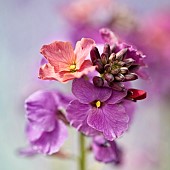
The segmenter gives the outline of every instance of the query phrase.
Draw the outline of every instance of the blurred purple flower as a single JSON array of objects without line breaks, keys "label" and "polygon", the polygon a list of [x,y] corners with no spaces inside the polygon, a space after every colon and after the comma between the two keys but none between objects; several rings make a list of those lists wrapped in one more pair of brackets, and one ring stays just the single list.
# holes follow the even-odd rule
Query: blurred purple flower
[{"label": "blurred purple flower", "polygon": [[146,18],[139,21],[141,21],[140,26],[140,31],[137,32],[135,36],[131,35],[131,41],[134,43],[143,50],[144,50],[148,57],[146,58],[148,66],[148,71],[152,81],[148,87],[145,82],[144,86],[147,88],[148,92],[149,90],[155,99],[155,96],[164,97],[169,97],[170,87],[170,80],[163,75],[169,75],[170,73],[169,65],[170,65],[170,33],[170,24],[169,20],[170,16],[170,9],[166,9],[162,10],[158,10],[145,17]]},{"label": "blurred purple flower", "polygon": [[[28,120],[26,128],[26,133],[32,149],[32,153],[35,153],[35,151],[38,153],[48,154],[50,155],[59,151],[60,148],[63,144],[67,137],[67,132],[66,125],[63,123],[67,121],[63,113],[63,110],[66,105],[70,100],[70,98],[68,98],[60,93],[55,91],[37,91],[27,98],[26,102],[25,100],[26,116],[27,120]],[[28,155],[31,153],[29,148],[29,152]]]},{"label": "blurred purple flower", "polygon": [[[60,10],[66,20],[67,20],[71,27],[69,30],[71,38],[75,43],[78,40],[82,37],[89,37],[95,40],[95,42],[100,43],[103,41],[99,35],[98,30],[103,27],[106,27],[113,28],[115,32],[119,34],[123,37],[127,37],[129,33],[130,32],[135,30],[136,28],[136,19],[132,13],[132,10],[129,10],[126,6],[126,5],[121,3],[116,0],[75,0],[77,1],[73,1],[69,4],[64,5]],[[72,11],[71,13],[69,12]]]},{"label": "blurred purple flower", "polygon": [[92,149],[96,160],[101,162],[108,163],[120,164],[122,160],[122,153],[120,149],[118,147],[115,141],[109,141],[103,138],[103,136],[97,136],[93,138]]},{"label": "blurred purple flower", "polygon": [[78,130],[87,135],[93,136],[99,133],[103,133],[104,137],[108,140],[113,140],[118,137],[119,137],[127,130],[129,122],[129,118],[130,114],[126,112],[132,112],[124,106],[124,98],[127,94],[126,91],[122,92],[115,91],[110,88],[106,87],[96,87],[84,78],[83,78],[73,80],[72,89],[73,93],[77,99],[72,101],[68,106],[67,111],[67,117],[73,127],[77,128]]}]

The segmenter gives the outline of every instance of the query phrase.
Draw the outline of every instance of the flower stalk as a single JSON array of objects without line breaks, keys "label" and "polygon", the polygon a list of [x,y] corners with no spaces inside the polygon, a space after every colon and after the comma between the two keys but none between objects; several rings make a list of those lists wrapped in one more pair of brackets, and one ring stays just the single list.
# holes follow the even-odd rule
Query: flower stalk
[{"label": "flower stalk", "polygon": [[79,145],[80,149],[79,147],[80,153],[80,155],[78,160],[79,164],[79,170],[86,170],[86,151],[85,140],[85,136],[81,133],[79,133]]}]

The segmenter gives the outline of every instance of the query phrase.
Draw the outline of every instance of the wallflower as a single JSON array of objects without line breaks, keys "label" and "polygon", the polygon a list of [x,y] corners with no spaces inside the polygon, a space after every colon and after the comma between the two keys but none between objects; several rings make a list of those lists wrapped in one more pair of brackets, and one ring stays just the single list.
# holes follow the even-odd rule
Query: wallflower
[{"label": "wallflower", "polygon": [[90,60],[85,60],[89,53],[92,47],[95,46],[95,42],[91,39],[86,38],[82,38],[80,42],[79,40],[76,45],[75,49],[74,51],[70,42],[66,42],[56,41],[48,45],[44,45],[41,49],[41,54],[47,59],[49,63],[43,65],[40,69],[39,74],[39,78],[45,80],[57,80],[61,82],[65,82],[69,80],[71,80],[75,78],[80,78],[83,74],[87,74],[89,71],[93,71],[95,68],[92,64]]},{"label": "wallflower", "polygon": [[[114,53],[116,58],[116,60],[121,61],[122,65],[120,63],[120,65],[124,67],[123,62],[125,63],[125,67],[128,67],[128,70],[132,73],[134,73],[140,77],[144,79],[148,79],[148,76],[145,69],[146,69],[147,65],[145,63],[145,58],[146,56],[140,51],[135,48],[131,45],[121,42],[120,43],[114,34],[110,29],[106,28],[102,28],[101,30],[100,28],[101,37],[102,35],[103,40],[111,46],[111,53]],[[120,78],[124,80],[124,78],[122,78],[122,76],[119,76]],[[128,66],[127,66],[126,62],[127,63],[128,61]]]},{"label": "wallflower", "polygon": [[[39,153],[48,154],[50,155],[59,151],[60,148],[63,144],[67,137],[67,130],[65,125],[63,121],[61,120],[66,120],[62,111],[63,107],[70,101],[70,99],[55,91],[38,91],[34,93],[26,100],[25,108],[26,106],[26,115],[27,121],[26,132],[28,139],[30,143],[30,148],[32,149],[28,149],[29,154],[30,153]],[[31,152],[29,151],[32,150]]]},{"label": "wallflower", "polygon": [[83,78],[73,80],[72,91],[75,96],[78,100],[74,100],[68,105],[67,112],[67,117],[73,127],[77,128],[78,130],[87,135],[93,135],[99,133],[103,133],[104,137],[108,140],[113,140],[118,137],[119,137],[126,131],[128,127],[129,120],[130,113],[129,115],[130,109],[126,110],[125,106],[126,101],[124,101],[124,97],[127,95],[126,91],[122,92],[115,91],[110,88],[106,87],[97,87],[92,84]]},{"label": "wallflower", "polygon": [[92,149],[93,152],[96,160],[101,162],[108,163],[120,164],[122,159],[122,153],[120,149],[118,147],[115,141],[108,141],[101,136],[97,136],[93,138]]}]

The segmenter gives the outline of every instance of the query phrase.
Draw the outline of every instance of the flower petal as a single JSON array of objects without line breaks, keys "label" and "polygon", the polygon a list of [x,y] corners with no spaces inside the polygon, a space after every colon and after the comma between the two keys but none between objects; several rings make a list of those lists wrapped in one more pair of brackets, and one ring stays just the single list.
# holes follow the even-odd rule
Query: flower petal
[{"label": "flower petal", "polygon": [[107,163],[111,162],[115,162],[113,163],[117,164],[121,162],[121,151],[117,146],[116,142],[114,141],[108,141],[102,136],[97,136],[93,138],[93,140],[92,149],[95,156],[95,159],[101,162]]},{"label": "flower petal", "polygon": [[26,156],[27,157],[31,157],[37,155],[37,152],[34,150],[29,146],[27,148],[23,148],[18,150],[19,155]]},{"label": "flower petal", "polygon": [[87,123],[87,117],[91,108],[89,105],[80,103],[78,100],[75,100],[71,102],[68,107],[66,111],[67,111],[67,117],[70,122],[70,124],[78,130],[87,135],[92,136],[98,134],[98,131],[97,131],[89,126]]},{"label": "flower petal", "polygon": [[124,105],[127,115],[128,113],[129,119],[129,123],[131,123],[133,119],[136,108],[136,103],[130,100],[125,100],[127,99],[123,100],[121,103]]},{"label": "flower petal", "polygon": [[128,116],[125,112],[125,108],[122,105],[118,104],[110,105],[112,104],[107,104],[100,109],[95,109],[91,112],[90,113],[87,119],[87,121],[88,125],[99,131],[103,132],[103,134],[106,139],[111,141],[118,137],[120,137],[125,130],[127,130],[128,126],[129,117]]},{"label": "flower petal", "polygon": [[55,111],[57,106],[58,106],[57,102],[56,101],[56,97],[54,100],[54,97],[55,91],[51,91],[45,90],[44,91],[40,90],[41,91],[38,91],[29,96],[25,101],[25,107],[27,111],[33,111],[38,109],[39,108],[44,108],[48,110]]},{"label": "flower petal", "polygon": [[30,124],[30,125],[34,127],[34,129],[45,131],[52,131],[54,129],[55,125],[55,117],[54,113],[45,109],[38,109],[38,110],[27,112],[27,118]]},{"label": "flower petal", "polygon": [[29,141],[34,141],[40,138],[43,133],[43,130],[38,128],[38,129],[30,124],[31,123],[28,123],[25,130],[26,132],[27,137]]},{"label": "flower petal", "polygon": [[63,122],[59,121],[57,123],[56,121],[55,129],[51,132],[47,132],[43,133],[43,135],[38,140],[31,142],[31,144],[34,150],[38,151],[37,152],[50,155],[59,151],[60,148],[64,143],[68,136],[66,127]]},{"label": "flower petal", "polygon": [[105,87],[100,87],[102,88],[96,87],[87,80],[84,79],[86,78],[81,78],[79,79],[75,79],[73,82],[72,87],[72,91],[75,96],[80,100],[80,102],[87,104],[88,104],[93,101],[97,100],[101,100],[99,101],[103,102],[110,98],[110,97],[112,93],[112,89]]},{"label": "flower petal", "polygon": [[70,72],[66,71],[63,71],[59,73],[60,79],[60,81],[65,82],[69,80],[73,80],[72,79],[83,77],[81,76],[86,75],[90,72],[95,71],[95,66],[92,66],[92,64],[90,60],[85,60],[81,66],[80,69],[75,72],[73,72],[73,73],[69,71]]},{"label": "flower petal", "polygon": [[64,70],[67,71],[69,70],[69,65],[73,64],[74,63],[76,59],[75,56],[71,43],[69,42],[56,41],[48,45],[44,45],[41,49],[40,52],[49,62],[54,68],[55,72],[64,71]]},{"label": "flower petal", "polygon": [[76,65],[78,69],[80,68],[85,59],[88,55],[90,52],[90,51],[95,44],[94,40],[93,40],[89,38],[82,38],[80,42],[79,40],[76,44],[75,51],[74,50],[76,57]]},{"label": "flower petal", "polygon": [[111,46],[115,45],[118,41],[117,37],[115,35],[110,29],[107,28],[103,28],[99,30],[100,33],[103,40]]},{"label": "flower petal", "polygon": [[45,64],[42,66],[41,67],[39,71],[39,78],[43,80],[56,80],[61,81],[61,79],[58,73],[55,72],[54,68],[51,64],[47,63],[49,64]]},{"label": "flower petal", "polygon": [[34,126],[34,130],[35,128],[38,130],[50,131],[54,129],[55,123],[55,116],[58,106],[57,104],[60,102],[56,101],[60,99],[55,96],[54,97],[55,92],[49,91],[37,91],[27,98],[26,102],[25,100],[26,115],[29,122],[30,123]]},{"label": "flower petal", "polygon": [[119,92],[121,91],[112,90],[112,95],[111,96],[107,101],[108,104],[113,104],[117,103],[124,98],[127,94],[127,92],[125,91],[121,92],[123,91]]}]

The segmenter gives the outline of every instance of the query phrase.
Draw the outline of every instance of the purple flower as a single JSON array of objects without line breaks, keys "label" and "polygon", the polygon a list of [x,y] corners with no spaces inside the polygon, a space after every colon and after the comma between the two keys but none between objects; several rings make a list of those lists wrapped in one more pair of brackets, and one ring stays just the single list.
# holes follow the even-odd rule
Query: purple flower
[{"label": "purple flower", "polygon": [[107,163],[111,163],[120,164],[122,159],[122,154],[121,150],[117,147],[117,145],[115,141],[109,141],[105,139],[101,136],[97,136],[93,138],[92,149],[96,160],[102,162]]},{"label": "purple flower", "polygon": [[[143,86],[149,91],[153,98],[158,97],[163,97],[161,98],[166,100],[169,98],[170,86],[170,82],[168,78],[164,75],[169,75],[170,73],[169,65],[170,65],[170,33],[170,24],[169,20],[170,16],[170,8],[169,8],[161,10],[157,10],[144,18],[146,19],[141,20],[140,27],[140,31],[136,33],[136,36],[131,35],[131,39],[130,40],[143,50],[144,50],[147,55],[147,57],[148,71],[151,78],[152,82],[148,82],[151,84],[148,84],[144,83]],[[147,24],[147,29],[146,27]]]},{"label": "purple flower", "polygon": [[26,110],[26,117],[28,121],[27,124],[26,129],[26,133],[31,146],[31,148],[29,151],[32,149],[35,154],[35,150],[38,153],[48,154],[50,155],[59,151],[60,148],[63,144],[67,137],[67,130],[65,125],[62,120],[67,121],[63,113],[63,109],[70,100],[63,95],[55,91],[37,91],[27,98],[25,106]]},{"label": "purple flower", "polygon": [[78,130],[87,135],[93,136],[99,133],[103,133],[104,137],[108,140],[113,140],[118,137],[119,137],[127,130],[129,121],[129,114],[126,109],[124,105],[124,98],[127,94],[126,95],[126,91],[122,92],[112,90],[111,88],[105,87],[97,87],[92,84],[87,80],[83,78],[73,80],[72,89],[73,93],[77,99],[72,101],[68,106],[67,111],[67,117],[73,127],[77,128]]},{"label": "purple flower", "polygon": [[101,30],[100,28],[100,33],[104,41],[110,45],[111,46],[111,50],[114,54],[118,53],[122,50],[125,50],[126,52],[125,56],[124,56],[122,61],[126,63],[130,72],[135,73],[139,76],[144,79],[148,79],[148,76],[146,70],[147,65],[145,63],[145,58],[146,56],[142,54],[142,52],[138,50],[134,47],[131,45],[125,44],[127,43],[119,42],[118,40],[114,34],[111,30],[106,28],[102,28]]}]

